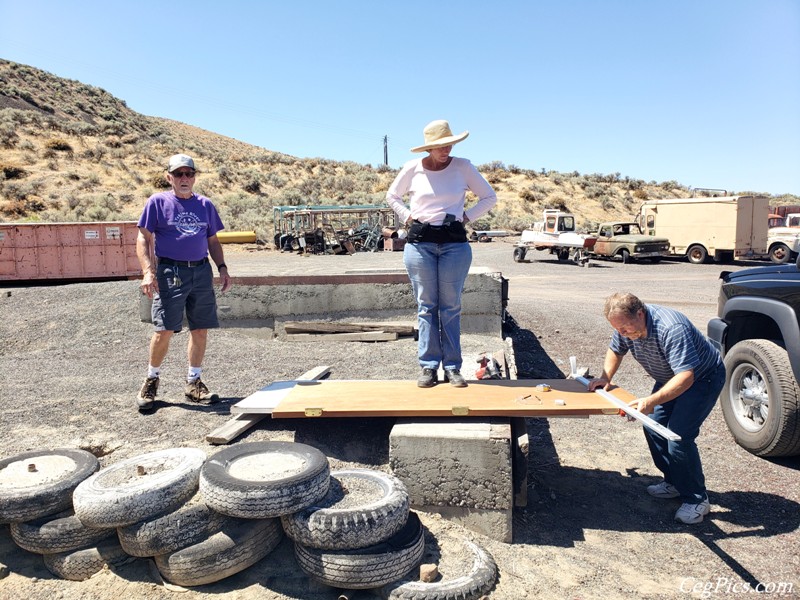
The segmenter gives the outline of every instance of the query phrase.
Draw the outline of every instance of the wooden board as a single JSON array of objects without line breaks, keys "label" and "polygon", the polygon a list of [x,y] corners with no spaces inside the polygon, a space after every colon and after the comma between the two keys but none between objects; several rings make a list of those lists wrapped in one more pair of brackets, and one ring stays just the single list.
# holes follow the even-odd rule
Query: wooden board
[{"label": "wooden board", "polygon": [[[275,418],[326,417],[444,416],[583,416],[597,414],[617,414],[619,409],[575,380],[549,379],[545,380],[496,380],[470,381],[467,388],[454,388],[448,384],[441,384],[429,389],[418,388],[415,381],[399,380],[372,381],[360,380],[290,381],[276,382],[232,407],[231,411],[239,413],[270,413]],[[620,387],[612,393],[622,400],[629,401],[636,398]],[[550,391],[543,391],[536,387],[539,383],[551,386]]]},{"label": "wooden board", "polygon": [[[206,437],[206,441],[212,444],[227,444],[266,417],[267,413],[237,412],[233,410],[234,416],[225,423],[210,433]],[[315,380],[320,379],[326,376],[330,373],[330,367],[326,365],[322,365],[310,370],[300,376],[297,380]]]},{"label": "wooden board", "polygon": [[228,443],[269,415],[266,414],[238,414],[210,433],[206,435],[206,441],[216,445]]}]

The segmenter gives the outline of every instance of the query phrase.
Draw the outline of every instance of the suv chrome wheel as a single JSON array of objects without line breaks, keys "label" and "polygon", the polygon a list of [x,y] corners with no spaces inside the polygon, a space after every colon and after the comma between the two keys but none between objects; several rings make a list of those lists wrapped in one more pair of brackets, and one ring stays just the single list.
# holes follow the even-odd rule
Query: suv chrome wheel
[{"label": "suv chrome wheel", "polygon": [[727,374],[725,386],[720,396],[720,402],[724,418],[736,442],[751,453],[764,457],[792,456],[800,453],[800,389],[794,377],[786,350],[774,342],[763,339],[749,339],[735,344],[726,355],[724,360]]}]

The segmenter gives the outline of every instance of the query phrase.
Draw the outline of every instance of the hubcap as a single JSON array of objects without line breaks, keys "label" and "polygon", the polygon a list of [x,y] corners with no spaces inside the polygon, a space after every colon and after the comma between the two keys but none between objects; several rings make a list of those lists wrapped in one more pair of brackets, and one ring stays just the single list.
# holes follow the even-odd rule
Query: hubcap
[{"label": "hubcap", "polygon": [[759,371],[750,365],[740,365],[732,374],[729,393],[734,414],[740,425],[749,432],[758,432],[764,427],[769,413],[769,397],[765,379]]}]

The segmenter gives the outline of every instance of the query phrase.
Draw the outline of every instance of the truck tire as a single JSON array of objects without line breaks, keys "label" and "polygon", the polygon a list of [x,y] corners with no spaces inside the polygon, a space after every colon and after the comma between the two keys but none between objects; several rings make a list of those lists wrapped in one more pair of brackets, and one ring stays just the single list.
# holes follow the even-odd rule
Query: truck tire
[{"label": "truck tire", "polygon": [[620,250],[619,255],[620,259],[623,264],[628,264],[632,262],[632,260],[630,256],[630,252],[626,249],[624,248]]},{"label": "truck tire", "polygon": [[406,488],[400,480],[393,476],[371,469],[346,469],[332,472],[330,488],[327,495],[314,505],[292,514],[281,517],[284,530],[289,538],[306,546],[322,549],[350,549],[374,545],[388,539],[405,525],[409,511],[409,498]]},{"label": "truck tire", "polygon": [[76,487],[99,469],[99,462],[94,455],[83,449],[60,449],[25,452],[15,456],[0,460],[0,523],[25,522],[56,513],[72,508],[72,495]]},{"label": "truck tire", "polygon": [[705,247],[699,244],[694,244],[688,247],[686,254],[688,261],[693,264],[702,264],[706,262],[708,258],[708,253]]},{"label": "truck tire", "polygon": [[557,251],[557,257],[559,261],[565,261],[569,260],[569,249],[567,248],[559,248]]},{"label": "truck tire", "polygon": [[219,532],[196,544],[169,554],[155,556],[156,565],[163,578],[174,584],[186,587],[197,586],[215,582],[240,572],[264,558],[276,548],[284,537],[278,518],[256,520],[248,519],[234,519]]},{"label": "truck tire", "polygon": [[424,554],[425,546],[422,527],[419,518],[414,512],[410,512],[407,522],[399,532],[384,542],[366,548],[336,551],[314,549],[295,543],[295,554],[298,564],[305,573],[317,581],[326,585],[347,589],[362,589],[377,588],[401,579],[419,564]]},{"label": "truck tire", "polygon": [[80,484],[73,494],[73,502],[76,516],[86,525],[92,527],[117,527],[130,525],[176,508],[193,496],[197,489],[200,470],[206,457],[205,451],[191,448],[175,448],[148,453],[125,460],[107,467]]},{"label": "truck tire", "polygon": [[800,454],[800,389],[794,377],[786,350],[773,342],[761,338],[737,343],[727,353],[724,360],[727,374],[725,386],[720,395],[721,406],[726,423],[736,442],[751,453],[763,457],[791,456]]},{"label": "truck tire", "polygon": [[526,249],[518,247],[514,249],[513,254],[513,258],[514,262],[524,262],[526,254]]},{"label": "truck tire", "polygon": [[95,529],[87,527],[75,516],[72,509],[49,517],[45,517],[24,523],[11,523],[10,528],[11,537],[17,545],[27,551],[38,554],[46,554],[72,552],[79,549],[89,547],[115,534],[116,530],[112,528]]},{"label": "truck tire", "polygon": [[170,553],[195,544],[219,531],[235,518],[223,515],[212,510],[204,503],[202,496],[198,493],[186,503],[175,510],[129,526],[119,527],[117,531],[122,548],[130,555],[140,557],[150,557]]},{"label": "truck tire", "polygon": [[465,539],[464,544],[472,554],[473,559],[468,571],[463,575],[449,579],[428,583],[408,577],[385,586],[381,590],[381,597],[386,600],[477,600],[482,597],[494,586],[497,576],[497,569],[495,561],[488,552],[477,544]]},{"label": "truck tire", "polygon": [[110,538],[93,547],[69,552],[43,555],[44,563],[47,569],[53,574],[63,579],[75,581],[83,581],[102,570],[105,565],[118,566],[126,563],[134,559],[123,551],[117,538]]},{"label": "truck tire", "polygon": [[775,243],[769,250],[769,256],[771,261],[776,264],[786,264],[791,258],[791,251],[788,246],[782,243]]},{"label": "truck tire", "polygon": [[329,461],[319,449],[304,444],[289,442],[249,442],[223,449],[210,458],[203,467],[200,476],[200,489],[208,506],[220,513],[240,518],[261,519],[287,515],[312,505],[327,494],[330,483]]}]

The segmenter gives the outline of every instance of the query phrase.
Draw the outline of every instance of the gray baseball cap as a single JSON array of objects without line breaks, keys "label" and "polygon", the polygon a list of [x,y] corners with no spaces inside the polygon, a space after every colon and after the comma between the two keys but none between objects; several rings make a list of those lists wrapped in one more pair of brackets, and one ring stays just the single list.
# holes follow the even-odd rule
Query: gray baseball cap
[{"label": "gray baseball cap", "polygon": [[175,170],[181,167],[186,167],[191,169],[196,170],[195,164],[192,158],[187,155],[183,154],[176,154],[169,159],[168,172],[172,173]]}]

